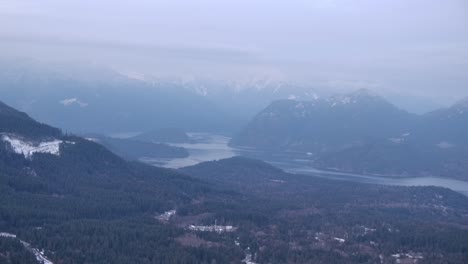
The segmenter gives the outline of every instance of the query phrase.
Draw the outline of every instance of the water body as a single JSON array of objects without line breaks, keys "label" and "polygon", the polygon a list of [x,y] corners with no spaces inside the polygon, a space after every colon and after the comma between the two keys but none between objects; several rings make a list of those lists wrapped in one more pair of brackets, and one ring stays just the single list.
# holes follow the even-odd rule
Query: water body
[{"label": "water body", "polygon": [[170,144],[173,146],[182,147],[188,150],[190,155],[186,158],[166,159],[146,159],[142,161],[158,166],[177,169],[178,168],[195,165],[202,162],[224,159],[240,155],[235,149],[228,146],[229,139],[231,138],[220,135],[215,135],[207,133],[189,133],[189,136],[197,143],[189,144],[188,143],[182,144]]},{"label": "water body", "polygon": [[192,144],[174,144],[174,146],[178,146],[186,148],[190,154],[188,158],[182,158],[166,160],[157,159],[147,160],[143,161],[158,166],[170,168],[179,168],[194,165],[203,162],[229,158],[235,156],[242,156],[264,160],[269,163],[288,172],[293,173],[309,175],[316,177],[322,177],[330,179],[367,183],[387,185],[412,186],[436,186],[448,188],[468,196],[468,182],[452,179],[433,177],[417,177],[403,178],[384,176],[374,176],[349,173],[318,170],[314,168],[310,165],[310,156],[305,153],[292,152],[280,154],[261,153],[252,149],[242,149],[229,147],[228,144],[230,138],[225,136],[206,133],[190,133],[189,135],[198,143]]}]

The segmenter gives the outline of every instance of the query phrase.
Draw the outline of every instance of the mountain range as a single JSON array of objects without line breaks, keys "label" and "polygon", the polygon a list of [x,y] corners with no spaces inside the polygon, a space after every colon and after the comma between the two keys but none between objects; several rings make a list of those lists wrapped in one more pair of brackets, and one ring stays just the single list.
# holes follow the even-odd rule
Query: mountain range
[{"label": "mountain range", "polygon": [[466,263],[468,239],[467,230],[468,198],[451,190],[437,187],[406,187],[375,185],[336,181],[314,177],[290,174],[258,160],[236,157],[224,160],[203,163],[175,171],[124,160],[94,141],[63,133],[59,129],[40,123],[7,105],[0,103],[0,226],[0,263],[179,263],[183,264],[240,263],[347,263],[406,262],[423,259],[429,263]]},{"label": "mountain range", "polygon": [[109,134],[127,132],[140,132],[169,127],[178,127],[182,124],[183,128],[189,131],[231,131],[239,124],[239,120],[227,113],[206,98],[189,90],[175,84],[154,84],[130,78],[113,70],[101,67],[81,66],[77,64],[44,64],[32,61],[6,61],[0,60],[0,91],[4,102],[29,114],[36,119],[74,133],[92,133]]},{"label": "mountain range", "polygon": [[381,97],[367,90],[360,90],[353,93],[309,101],[283,100],[273,102],[253,118],[230,142],[232,146],[254,148],[272,152],[279,151],[300,152],[308,156],[312,165],[320,168],[372,174],[388,174],[402,176],[419,176],[426,175],[461,178],[466,179],[468,144],[468,103],[465,99],[448,108],[441,109],[422,115],[413,114],[398,108]]},{"label": "mountain range", "polygon": [[[0,197],[0,231],[7,237],[17,237],[41,249],[46,249],[46,255],[55,263],[153,263],[152,259],[160,262],[185,263],[207,263],[213,259],[223,263],[234,256],[228,252],[221,253],[208,249],[193,249],[182,246],[173,239],[183,234],[182,230],[159,223],[154,217],[167,211],[180,207],[197,199],[203,199],[209,196],[224,195],[209,188],[208,184],[174,171],[150,166],[135,162],[127,162],[112,153],[103,146],[92,141],[63,133],[58,129],[37,122],[27,115],[1,103],[0,108]],[[23,248],[7,243],[1,234],[0,260],[4,263],[17,263],[9,257],[15,255],[10,253]],[[22,263],[39,263],[35,261]]]}]

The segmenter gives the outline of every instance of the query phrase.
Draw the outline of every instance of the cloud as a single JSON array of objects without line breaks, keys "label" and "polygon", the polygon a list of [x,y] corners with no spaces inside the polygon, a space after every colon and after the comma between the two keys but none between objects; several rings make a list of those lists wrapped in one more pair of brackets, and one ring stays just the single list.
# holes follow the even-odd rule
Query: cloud
[{"label": "cloud", "polygon": [[429,95],[439,100],[467,95],[468,81],[468,12],[467,0],[398,0],[386,1],[364,0],[300,0],[282,1],[260,0],[201,0],[197,1],[177,0],[170,1],[156,0],[96,0],[48,0],[38,1],[20,0],[0,2],[0,55],[18,55],[46,59],[87,60],[110,66],[123,72],[133,72],[139,75],[156,75],[213,77],[217,79],[243,79],[271,71],[286,80],[307,82],[312,85],[319,84],[334,89],[374,88],[381,92],[417,95]]},{"label": "cloud", "polygon": [[77,105],[83,108],[88,106],[88,103],[85,103],[76,98],[71,98],[69,99],[65,99],[60,101],[59,103],[65,106]]},{"label": "cloud", "polygon": [[0,41],[4,43],[46,46],[73,47],[85,50],[91,49],[103,52],[107,51],[120,52],[125,52],[144,55],[162,56],[169,57],[182,57],[186,59],[201,59],[205,60],[209,59],[224,60],[242,60],[260,58],[260,55],[255,51],[232,47],[212,46],[202,47],[187,45],[173,45],[150,43],[109,41],[94,39],[65,38],[57,36],[33,35],[5,34],[0,34]]}]

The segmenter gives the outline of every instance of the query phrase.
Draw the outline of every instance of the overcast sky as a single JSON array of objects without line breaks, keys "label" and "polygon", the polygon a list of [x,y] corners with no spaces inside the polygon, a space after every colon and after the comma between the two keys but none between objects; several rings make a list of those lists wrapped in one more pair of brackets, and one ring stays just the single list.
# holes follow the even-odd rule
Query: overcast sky
[{"label": "overcast sky", "polygon": [[256,76],[326,85],[334,89],[372,88],[383,93],[423,96],[444,102],[468,95],[468,0],[245,0],[69,0],[0,0],[0,55],[31,57],[42,59],[57,59],[93,61],[137,74],[209,77],[219,79],[249,78]]}]

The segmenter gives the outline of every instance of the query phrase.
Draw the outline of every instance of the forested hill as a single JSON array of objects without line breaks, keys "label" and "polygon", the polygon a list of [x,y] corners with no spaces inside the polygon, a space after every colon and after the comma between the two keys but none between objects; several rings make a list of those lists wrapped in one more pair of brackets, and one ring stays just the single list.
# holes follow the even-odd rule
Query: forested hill
[{"label": "forested hill", "polygon": [[293,153],[302,155],[311,167],[327,170],[336,170],[361,174],[377,174],[403,177],[426,176],[454,178],[467,180],[468,160],[468,100],[462,100],[450,107],[422,115],[412,114],[396,107],[381,97],[366,90],[360,90],[353,93],[308,101],[282,100],[273,102],[258,114],[231,140],[230,144],[239,147],[246,147],[268,152],[283,152],[290,155]]},{"label": "forested hill", "polygon": [[[173,239],[183,234],[183,230],[158,222],[154,217],[166,211],[190,204],[195,200],[204,199],[214,199],[221,194],[210,189],[208,185],[192,178],[171,170],[153,167],[138,163],[126,162],[98,144],[78,137],[62,135],[59,130],[36,122],[27,116],[1,103],[0,151],[0,232],[9,232],[39,248],[46,250],[46,255],[55,263],[210,263],[215,260],[219,263],[228,263],[227,259],[237,259],[225,249],[191,248],[182,246]],[[0,263],[3,263],[3,253],[11,251],[11,245],[1,242],[10,249],[0,248]]]},{"label": "forested hill", "polygon": [[[44,255],[54,263],[178,263],[182,264],[243,263],[329,263],[389,263],[422,260],[426,263],[467,263],[468,259],[468,198],[447,189],[431,187],[394,187],[341,182],[289,174],[261,161],[239,158],[209,162],[177,171],[153,167],[139,163],[125,161],[100,145],[76,136],[64,135],[57,130],[40,124],[13,109],[3,107],[2,114],[12,122],[0,130],[0,246],[0,263],[36,263],[31,253]],[[38,129],[40,137],[30,133],[23,133],[23,126]]]},{"label": "forested hill", "polygon": [[4,133],[16,133],[33,138],[44,137],[44,136],[51,137],[49,136],[56,137],[61,135],[60,130],[47,125],[38,123],[29,117],[26,113],[20,112],[14,109],[0,101],[0,131]]},{"label": "forested hill", "polygon": [[191,131],[231,131],[240,124],[239,120],[232,115],[226,112],[204,96],[191,92],[181,84],[163,81],[155,83],[135,79],[124,75],[111,69],[96,68],[69,64],[53,65],[49,63],[38,63],[31,61],[6,61],[0,57],[0,100],[16,108],[26,112],[36,119],[75,133],[95,133],[109,134],[124,131],[147,131],[161,128],[178,126],[182,124]]},{"label": "forested hill", "polygon": [[228,159],[203,163],[182,169],[185,173],[212,183],[216,186],[241,193],[242,199],[237,206],[225,206],[219,209],[213,218],[237,220],[244,231],[250,233],[244,237],[250,242],[257,263],[468,263],[468,233],[465,227],[468,225],[468,198],[445,188],[429,187],[408,187],[362,184],[286,173],[264,162],[240,157]]}]

